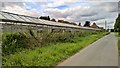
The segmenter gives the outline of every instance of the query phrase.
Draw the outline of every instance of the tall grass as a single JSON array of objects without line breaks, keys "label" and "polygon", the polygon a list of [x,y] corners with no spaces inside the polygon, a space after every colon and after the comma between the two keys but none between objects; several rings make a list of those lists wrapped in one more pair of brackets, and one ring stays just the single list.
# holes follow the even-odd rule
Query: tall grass
[{"label": "tall grass", "polygon": [[120,56],[120,37],[119,39],[120,35],[119,37],[118,32],[113,33],[115,34],[115,35],[118,39],[118,52]]},{"label": "tall grass", "polygon": [[119,56],[120,54],[120,38],[118,41],[118,46]]},{"label": "tall grass", "polygon": [[116,37],[118,37],[118,51],[120,57],[120,37],[117,31],[115,34]]},{"label": "tall grass", "polygon": [[[81,49],[85,47],[91,43],[109,33],[104,33],[101,32],[97,33],[92,33],[84,35],[83,33],[84,36],[80,35],[78,37],[78,35],[74,37],[75,39],[73,40],[77,40],[74,42],[70,42],[68,41],[64,43],[60,43],[61,42],[65,42],[61,40],[64,40],[62,39],[66,40],[67,39],[63,37],[63,39],[59,38],[60,39],[61,39],[59,43],[54,44],[51,44],[48,46],[39,47],[38,49],[38,47],[31,50],[32,49],[24,49],[20,52],[16,52],[15,54],[7,55],[3,57],[3,66],[53,66],[57,64],[61,61],[62,61],[67,58],[69,57],[80,50]],[[72,37],[72,39],[73,39],[72,35],[70,34],[71,36],[70,36],[67,34],[69,37],[66,38]],[[67,36],[64,33],[65,37]],[[49,37],[48,35],[47,37]]]},{"label": "tall grass", "polygon": [[32,30],[28,29],[28,32],[11,33],[3,33],[3,38],[2,43],[3,41],[2,46],[2,55],[5,56],[10,54],[14,54],[16,52],[22,51],[24,49],[34,49],[36,47],[42,47],[46,45],[60,43],[64,43],[69,42],[73,43],[77,42],[79,37],[85,37],[85,36],[97,33],[97,32],[75,32],[76,33],[68,32],[49,32],[51,33],[46,32],[42,32],[38,34],[37,35],[39,36],[35,36],[34,32]]}]

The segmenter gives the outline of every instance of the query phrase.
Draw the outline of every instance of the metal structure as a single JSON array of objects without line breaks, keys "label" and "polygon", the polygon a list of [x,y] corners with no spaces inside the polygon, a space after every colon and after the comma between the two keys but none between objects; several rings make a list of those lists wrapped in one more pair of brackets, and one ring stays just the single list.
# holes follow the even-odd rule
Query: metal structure
[{"label": "metal structure", "polygon": [[73,31],[88,30],[93,30],[91,31],[101,30],[99,29],[92,28],[77,26],[79,25],[75,25],[63,23],[50,21],[39,19],[35,17],[28,16],[16,14],[2,11],[0,11],[0,18],[1,22],[0,23],[4,25],[4,26],[7,25],[6,27],[10,27],[14,28],[12,27],[19,28],[21,26],[28,26],[29,28],[29,26],[34,28],[38,30],[42,30],[44,28],[50,29],[55,30],[53,29],[58,30],[66,30]]}]

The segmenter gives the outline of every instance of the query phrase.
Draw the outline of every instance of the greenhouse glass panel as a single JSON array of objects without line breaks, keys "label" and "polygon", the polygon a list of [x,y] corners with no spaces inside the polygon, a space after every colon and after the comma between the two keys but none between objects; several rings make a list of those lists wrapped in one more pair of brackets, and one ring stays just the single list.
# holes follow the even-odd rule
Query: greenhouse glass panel
[{"label": "greenhouse glass panel", "polygon": [[38,19],[38,20],[40,24],[45,24],[44,20],[42,20]]},{"label": "greenhouse glass panel", "polygon": [[6,19],[4,16],[0,14],[0,19]]},{"label": "greenhouse glass panel", "polygon": [[31,18],[35,21],[37,22],[35,23],[39,23],[39,20],[35,18]]},{"label": "greenhouse glass panel", "polygon": [[30,20],[32,21],[30,22],[35,22],[33,23],[37,22],[32,19],[34,18],[29,17],[25,17]]},{"label": "greenhouse glass panel", "polygon": [[23,16],[18,16],[20,17],[26,21],[27,22],[32,22],[32,21]]},{"label": "greenhouse glass panel", "polygon": [[13,14],[9,14],[12,16],[18,20],[16,21],[26,21],[24,20],[17,15]]},{"label": "greenhouse glass panel", "polygon": [[54,24],[50,23],[50,21],[45,20],[41,20],[42,22],[43,23],[47,25],[52,25]]},{"label": "greenhouse glass panel", "polygon": [[16,19],[12,17],[12,16],[7,13],[2,13],[7,19],[12,20],[16,20]]}]

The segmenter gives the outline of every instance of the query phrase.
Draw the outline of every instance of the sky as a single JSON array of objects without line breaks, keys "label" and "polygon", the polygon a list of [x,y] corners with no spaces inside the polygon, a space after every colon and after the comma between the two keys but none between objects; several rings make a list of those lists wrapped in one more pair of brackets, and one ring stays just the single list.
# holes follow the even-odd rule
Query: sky
[{"label": "sky", "polygon": [[68,21],[77,23],[78,25],[79,21],[83,26],[85,22],[85,21],[89,21],[91,22],[91,26],[94,21],[98,26],[103,27],[105,26],[105,21],[107,21],[107,28],[112,28],[114,27],[115,19],[117,18],[118,12],[118,2],[113,2],[107,1],[109,2],[105,1],[107,2],[101,1],[102,2],[98,1],[87,1],[73,0],[75,1],[71,0],[66,1],[64,0],[45,0],[37,1],[33,0],[31,1],[25,0],[27,1],[15,2],[1,2],[1,6],[0,10],[3,11],[15,13],[25,15],[36,17],[45,16],[50,16],[50,18],[55,18],[56,20],[60,19]]}]

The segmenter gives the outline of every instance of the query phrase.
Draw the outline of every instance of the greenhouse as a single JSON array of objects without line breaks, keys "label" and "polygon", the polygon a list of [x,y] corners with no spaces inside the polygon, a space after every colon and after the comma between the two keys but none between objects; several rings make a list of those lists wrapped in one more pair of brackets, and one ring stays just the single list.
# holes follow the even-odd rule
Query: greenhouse
[{"label": "greenhouse", "polygon": [[94,31],[99,30],[101,29],[87,28],[89,27],[83,27],[76,25],[69,24],[57,22],[49,21],[41,19],[39,19],[36,17],[27,16],[23,15],[16,14],[2,11],[0,11],[0,17],[1,23],[3,26],[4,31],[7,31],[5,30],[10,31],[20,31],[18,30],[22,31],[26,31],[24,30],[29,27],[33,29],[34,30],[41,31],[45,30],[43,31],[48,30],[46,31],[50,30],[48,31],[54,31],[52,30],[57,31],[72,31],[70,32],[76,31],[87,30],[92,31],[90,30]]}]

